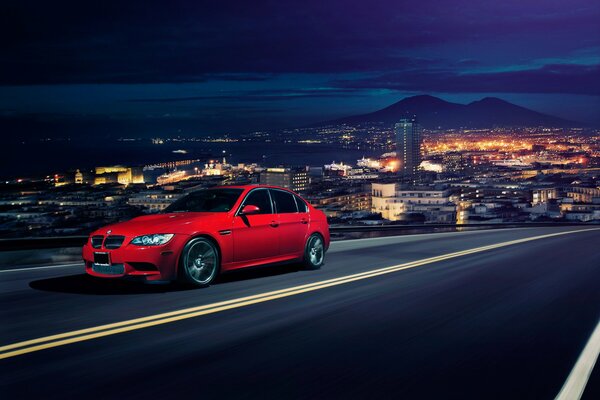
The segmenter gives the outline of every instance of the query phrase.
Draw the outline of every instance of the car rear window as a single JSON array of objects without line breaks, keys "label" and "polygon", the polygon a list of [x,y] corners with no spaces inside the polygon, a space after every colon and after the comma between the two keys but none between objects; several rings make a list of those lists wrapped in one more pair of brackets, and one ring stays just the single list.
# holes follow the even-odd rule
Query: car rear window
[{"label": "car rear window", "polygon": [[294,197],[291,193],[279,190],[270,190],[275,203],[277,212],[280,213],[294,213],[298,212],[297,206]]},{"label": "car rear window", "polygon": [[308,208],[305,201],[298,196],[296,194],[294,197],[296,201],[298,210],[300,212],[308,212]]}]

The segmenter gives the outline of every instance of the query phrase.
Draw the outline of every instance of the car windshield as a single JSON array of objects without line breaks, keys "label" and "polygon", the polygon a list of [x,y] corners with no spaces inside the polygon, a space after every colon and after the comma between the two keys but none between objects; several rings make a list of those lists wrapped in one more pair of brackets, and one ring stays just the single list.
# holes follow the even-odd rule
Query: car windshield
[{"label": "car windshield", "polygon": [[164,210],[163,213],[182,212],[225,212],[230,211],[243,191],[243,189],[229,188],[220,188],[218,189],[210,189],[200,190],[189,194],[175,201]]}]

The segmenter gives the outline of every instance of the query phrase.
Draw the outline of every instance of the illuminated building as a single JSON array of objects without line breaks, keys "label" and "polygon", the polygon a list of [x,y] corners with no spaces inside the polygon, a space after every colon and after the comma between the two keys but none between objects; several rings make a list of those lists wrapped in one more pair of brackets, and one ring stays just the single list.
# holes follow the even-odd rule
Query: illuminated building
[{"label": "illuminated building", "polygon": [[77,169],[75,175],[75,184],[83,184],[83,175],[79,169]]},{"label": "illuminated building", "polygon": [[324,165],[324,166],[325,171],[335,171],[339,173],[340,175],[344,176],[349,174],[349,172],[352,168],[351,166],[343,163],[344,162],[338,163],[337,164],[334,160],[331,164],[328,164]]},{"label": "illuminated building", "polygon": [[373,169],[379,169],[383,166],[379,160],[374,160],[369,158],[365,158],[364,155],[361,159],[357,160],[357,166],[360,167],[368,168]]},{"label": "illuminated building", "polygon": [[318,208],[335,208],[341,211],[371,211],[371,192],[358,192],[354,193],[341,194],[333,196],[315,199],[310,201],[312,205]]},{"label": "illuminated building", "polygon": [[160,185],[161,185],[179,182],[187,177],[185,171],[172,171],[174,172],[164,174],[158,177],[156,182]]},{"label": "illuminated building", "polygon": [[500,160],[495,160],[491,162],[493,165],[503,167],[515,168],[519,168],[530,167],[531,165],[530,163],[526,163],[519,159],[504,159]]},{"label": "illuminated building", "polygon": [[586,222],[591,221],[600,220],[600,204],[570,204],[562,204],[560,209],[563,216],[566,220]]},{"label": "illuminated building", "polygon": [[446,189],[438,189],[431,187],[401,188],[400,185],[393,183],[387,184],[372,184],[372,212],[381,214],[383,218],[392,221],[396,221],[409,220],[414,217],[418,217],[424,222],[453,223],[456,219],[456,205],[450,202],[450,191]]},{"label": "illuminated building", "polygon": [[465,173],[469,168],[466,157],[462,153],[458,152],[450,152],[443,155],[442,161],[443,167],[446,172],[453,173]]},{"label": "illuminated building", "polygon": [[109,173],[114,173],[123,172],[127,170],[127,167],[123,166],[104,166],[102,167],[96,167],[95,169],[96,175],[101,175]]},{"label": "illuminated building", "polygon": [[268,168],[260,173],[260,183],[262,184],[278,186],[290,189],[294,191],[303,191],[307,189],[309,184],[309,177],[306,168]]},{"label": "illuminated building", "polygon": [[140,208],[145,209],[152,213],[162,211],[175,200],[182,196],[182,194],[170,193],[165,193],[157,191],[148,192],[140,193],[136,195],[130,197],[127,202],[129,205]]},{"label": "illuminated building", "polygon": [[553,187],[551,188],[537,188],[532,190],[532,206],[540,203],[546,203],[550,200],[558,198],[558,190]]},{"label": "illuminated building", "polygon": [[600,204],[600,188],[586,187],[571,187],[567,193],[567,197],[572,198],[574,202],[583,203],[589,203]]},{"label": "illuminated building", "polygon": [[422,128],[418,123],[415,117],[411,119],[403,119],[396,123],[394,128],[396,137],[396,143],[397,149],[396,154],[400,161],[400,167],[399,171],[406,177],[415,178],[418,176],[419,167],[421,163]]},{"label": "illuminated building", "polygon": [[104,167],[96,167],[95,172],[94,185],[113,183],[118,183],[124,185],[144,183],[143,171],[141,167],[110,166]]},{"label": "illuminated building", "polygon": [[[204,176],[219,176],[227,174],[227,170],[230,166],[224,163],[220,163],[216,161],[211,160],[209,163],[205,164],[205,167],[202,172]],[[226,161],[225,157],[223,157],[223,161],[225,162]]]},{"label": "illuminated building", "polygon": [[143,168],[146,169],[155,169],[157,168],[172,169],[183,166],[187,166],[202,161],[199,159],[189,159],[187,160],[182,160],[159,163],[147,165]]},{"label": "illuminated building", "polygon": [[443,167],[441,164],[430,162],[432,161],[426,160],[421,163],[421,168],[425,171],[440,173],[443,171]]}]

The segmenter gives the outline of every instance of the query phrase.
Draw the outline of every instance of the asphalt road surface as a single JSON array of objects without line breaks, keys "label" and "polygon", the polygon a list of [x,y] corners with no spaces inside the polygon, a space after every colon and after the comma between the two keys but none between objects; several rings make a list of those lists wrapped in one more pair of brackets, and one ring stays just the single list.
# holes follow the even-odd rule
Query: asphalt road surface
[{"label": "asphalt road surface", "polygon": [[47,398],[253,398],[525,399],[554,399],[565,385],[564,398],[576,398],[582,390],[584,399],[600,399],[600,366],[592,370],[597,351],[600,310],[600,230],[569,227],[546,227],[405,236],[335,242],[327,253],[326,264],[320,271],[303,271],[294,266],[267,267],[227,274],[209,288],[198,289],[98,280],[85,276],[81,265],[54,266],[0,272],[0,397],[4,399]]}]

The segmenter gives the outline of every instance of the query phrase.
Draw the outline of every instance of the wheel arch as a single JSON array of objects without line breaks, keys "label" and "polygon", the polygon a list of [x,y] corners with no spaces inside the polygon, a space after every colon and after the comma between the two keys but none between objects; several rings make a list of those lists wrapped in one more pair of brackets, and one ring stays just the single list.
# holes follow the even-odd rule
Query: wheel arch
[{"label": "wheel arch", "polygon": [[322,229],[319,229],[319,227],[315,227],[315,228],[308,230],[305,239],[305,245],[306,245],[311,235],[315,234],[315,233],[320,235],[323,240],[325,246],[325,250],[328,250],[330,242],[329,237],[329,236],[324,233]]},{"label": "wheel arch", "polygon": [[219,259],[219,263],[218,267],[219,269],[218,273],[220,273],[222,265],[222,251],[220,243],[213,236],[205,232],[195,233],[195,234],[191,235],[182,248],[179,255],[177,259],[176,272],[176,276],[180,277],[181,269],[181,264],[183,256],[183,252],[188,243],[193,240],[199,238],[203,238],[208,240],[216,247],[218,254]]}]

